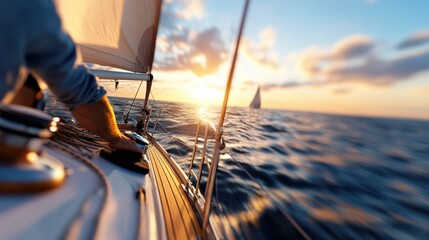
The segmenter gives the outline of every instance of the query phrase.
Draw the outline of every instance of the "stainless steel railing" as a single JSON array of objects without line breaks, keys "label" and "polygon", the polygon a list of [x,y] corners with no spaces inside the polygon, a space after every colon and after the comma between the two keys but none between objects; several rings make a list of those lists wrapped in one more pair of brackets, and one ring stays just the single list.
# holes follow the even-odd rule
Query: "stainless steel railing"
[{"label": "stainless steel railing", "polygon": [[[184,188],[188,195],[188,197],[194,205],[202,218],[210,212],[210,206],[205,205],[206,199],[212,198],[211,194],[209,195],[207,190],[210,186],[207,180],[206,190],[203,194],[201,187],[201,182],[205,165],[206,167],[208,175],[213,175],[212,160],[218,161],[220,149],[216,150],[214,146],[219,146],[219,144],[215,144],[217,131],[216,127],[209,121],[204,119],[199,119],[194,144],[189,167],[187,174],[187,182]],[[198,172],[194,171],[194,166],[198,166]],[[213,153],[211,157],[209,156],[209,152]],[[203,138],[200,137],[204,130]],[[209,142],[213,143],[214,147],[210,145]],[[209,151],[209,147],[213,149]]]}]

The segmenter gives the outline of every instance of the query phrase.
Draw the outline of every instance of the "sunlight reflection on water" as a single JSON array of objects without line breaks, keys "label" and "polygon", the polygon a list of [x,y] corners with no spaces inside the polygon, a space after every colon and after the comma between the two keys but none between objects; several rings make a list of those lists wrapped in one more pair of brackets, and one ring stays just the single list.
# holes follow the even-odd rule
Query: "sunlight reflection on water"
[{"label": "sunlight reflection on water", "polygon": [[[233,158],[225,157],[220,163],[215,200],[214,212],[228,238],[268,239],[283,238],[299,239],[303,237],[290,222],[288,217],[292,218],[312,239],[425,239],[429,234],[429,165],[429,122],[408,120],[382,119],[281,111],[264,109],[230,108],[225,121],[225,132],[226,150]],[[184,170],[188,168],[198,117],[206,118],[217,124],[219,108],[200,108],[178,103],[159,102],[151,102],[154,112],[162,104],[163,110],[155,136]],[[127,99],[111,98],[119,117]],[[130,115],[135,119],[139,111],[137,107]]]}]

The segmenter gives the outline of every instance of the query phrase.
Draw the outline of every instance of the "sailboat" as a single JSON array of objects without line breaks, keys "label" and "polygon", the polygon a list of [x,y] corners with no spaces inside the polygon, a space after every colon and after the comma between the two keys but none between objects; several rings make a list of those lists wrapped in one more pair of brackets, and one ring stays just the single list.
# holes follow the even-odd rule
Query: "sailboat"
[{"label": "sailboat", "polygon": [[[187,172],[181,169],[148,129],[151,114],[147,102],[154,77],[151,73],[161,8],[161,0],[61,0],[56,2],[64,27],[81,49],[84,62],[121,69],[127,71],[89,70],[100,78],[146,81],[146,96],[142,112],[142,125],[138,127],[125,123],[119,124],[120,130],[133,139],[143,151],[143,155],[122,152],[111,153],[103,140],[79,127],[76,123],[54,118],[39,110],[16,106],[0,106],[0,159],[19,158],[34,164],[24,168],[20,165],[0,166],[0,194],[0,206],[0,239],[215,239],[224,238],[211,215],[212,197],[222,145],[223,125],[241,36],[249,4],[246,0],[219,121],[217,126],[205,120],[199,120],[192,155]],[[203,170],[208,174],[205,190],[201,189]],[[212,156],[208,155],[208,141],[213,141]],[[216,133],[214,139],[208,136],[209,131]],[[146,162],[150,168],[142,167]],[[107,158],[101,155],[107,151]]]},{"label": "sailboat", "polygon": [[261,101],[260,90],[260,86],[258,86],[258,88],[252,101],[253,102],[251,102],[249,107],[252,108],[258,109],[261,108]]}]

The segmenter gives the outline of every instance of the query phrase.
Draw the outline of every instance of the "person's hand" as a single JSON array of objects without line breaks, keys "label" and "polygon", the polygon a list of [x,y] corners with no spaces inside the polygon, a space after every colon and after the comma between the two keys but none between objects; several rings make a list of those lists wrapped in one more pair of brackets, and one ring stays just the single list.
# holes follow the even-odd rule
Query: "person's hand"
[{"label": "person's hand", "polygon": [[109,147],[114,149],[123,150],[134,151],[132,152],[142,153],[142,150],[136,146],[134,141],[122,134],[120,136],[110,141],[109,142]]}]

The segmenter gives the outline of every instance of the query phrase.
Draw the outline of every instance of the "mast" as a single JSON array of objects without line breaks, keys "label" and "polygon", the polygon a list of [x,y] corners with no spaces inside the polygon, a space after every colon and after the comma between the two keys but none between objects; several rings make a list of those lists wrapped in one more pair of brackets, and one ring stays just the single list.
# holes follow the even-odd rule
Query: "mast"
[{"label": "mast", "polygon": [[212,168],[209,173],[206,192],[205,193],[204,213],[203,220],[203,229],[206,229],[209,220],[209,216],[211,209],[211,201],[217,169],[218,169],[219,157],[220,148],[223,131],[223,126],[226,114],[229,96],[233,79],[234,71],[241,39],[242,34],[250,2],[250,0],[246,0],[241,20],[238,36],[236,41],[236,45],[232,61],[228,79],[223,102],[219,123],[217,127],[215,139],[215,144],[213,156]]}]

